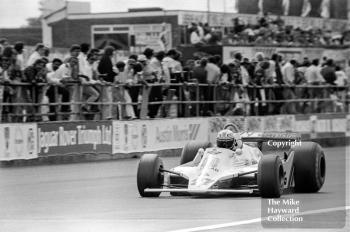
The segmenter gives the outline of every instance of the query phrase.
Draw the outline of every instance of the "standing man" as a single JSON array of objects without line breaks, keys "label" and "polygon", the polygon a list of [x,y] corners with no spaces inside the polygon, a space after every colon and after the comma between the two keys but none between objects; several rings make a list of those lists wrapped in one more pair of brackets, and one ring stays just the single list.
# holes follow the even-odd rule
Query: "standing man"
[{"label": "standing man", "polygon": [[106,85],[104,87],[103,85],[102,94],[102,100],[104,103],[108,103],[109,104],[103,106],[102,109],[103,119],[107,119],[108,120],[113,118],[112,111],[113,92],[112,83],[114,82],[115,76],[118,74],[114,72],[113,67],[112,59],[114,54],[115,49],[111,46],[107,46],[104,51],[104,53],[98,65],[98,71],[101,75],[102,79]]},{"label": "standing man", "polygon": [[34,64],[36,60],[40,59],[45,56],[45,48],[44,44],[40,43],[39,42],[36,46],[35,50],[30,56],[27,62],[27,66],[30,66]]},{"label": "standing man", "polygon": [[[219,81],[221,73],[221,71],[219,67],[218,67],[216,63],[216,59],[213,55],[208,58],[208,62],[205,68],[207,72],[207,83],[210,85],[211,84],[215,84]],[[216,87],[210,86],[209,86],[205,89],[207,90],[204,92],[205,101],[211,101],[215,100],[214,97],[214,88]],[[205,104],[205,108],[204,113],[205,116],[210,116],[214,111],[214,104]]]}]

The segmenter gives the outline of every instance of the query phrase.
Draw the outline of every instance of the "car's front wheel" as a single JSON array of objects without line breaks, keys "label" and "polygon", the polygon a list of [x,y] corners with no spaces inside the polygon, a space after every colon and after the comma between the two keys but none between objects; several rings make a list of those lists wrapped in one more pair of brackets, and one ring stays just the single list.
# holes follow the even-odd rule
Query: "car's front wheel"
[{"label": "car's front wheel", "polygon": [[284,172],[282,162],[278,155],[266,155],[262,157],[258,165],[258,172],[257,177],[258,187],[262,198],[278,198],[281,196],[283,187],[284,179]]},{"label": "car's front wheel", "polygon": [[163,167],[163,163],[161,159],[155,154],[144,154],[141,158],[139,162],[137,174],[137,184],[138,190],[141,196],[144,197],[158,197],[160,194],[160,192],[145,192],[146,187],[147,188],[161,188],[163,183],[164,183],[164,177],[161,171],[160,171]]}]

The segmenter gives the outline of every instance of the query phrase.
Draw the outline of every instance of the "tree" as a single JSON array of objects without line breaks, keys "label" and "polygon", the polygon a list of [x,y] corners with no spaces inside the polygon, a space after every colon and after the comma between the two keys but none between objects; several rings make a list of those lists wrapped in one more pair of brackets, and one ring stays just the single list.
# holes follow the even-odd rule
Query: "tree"
[{"label": "tree", "polygon": [[26,21],[27,21],[27,25],[24,27],[37,28],[41,27],[41,17],[29,17],[31,18],[27,18]]}]

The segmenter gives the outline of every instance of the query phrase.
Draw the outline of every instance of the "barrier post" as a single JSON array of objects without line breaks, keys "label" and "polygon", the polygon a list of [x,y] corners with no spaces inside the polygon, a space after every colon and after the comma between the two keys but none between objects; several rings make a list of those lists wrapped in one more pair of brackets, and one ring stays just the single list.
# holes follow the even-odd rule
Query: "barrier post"
[{"label": "barrier post", "polygon": [[144,85],[142,88],[142,99],[140,113],[140,119],[146,119],[148,116],[148,111],[149,95],[150,91],[152,87],[153,86],[148,86]]},{"label": "barrier post", "polygon": [[[213,99],[212,99],[215,103],[217,100],[217,85],[214,85],[212,89],[213,93]],[[217,113],[217,107],[216,109],[217,104],[213,103],[215,104],[210,103],[212,106],[213,108],[213,112],[215,116]],[[210,110],[210,107],[209,108]]]},{"label": "barrier post", "polygon": [[80,90],[78,83],[73,83],[71,86],[71,101],[72,103],[71,108],[71,112],[70,119],[71,121],[75,121],[79,119],[80,111],[80,92],[79,94]]},{"label": "barrier post", "polygon": [[196,116],[198,117],[200,114],[200,102],[199,104],[200,99],[200,95],[199,84],[197,83],[195,87],[196,89]]}]

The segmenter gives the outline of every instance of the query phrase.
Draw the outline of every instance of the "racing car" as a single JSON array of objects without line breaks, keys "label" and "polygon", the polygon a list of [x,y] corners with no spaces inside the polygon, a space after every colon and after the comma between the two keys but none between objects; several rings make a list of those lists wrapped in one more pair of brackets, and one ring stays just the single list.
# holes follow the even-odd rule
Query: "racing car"
[{"label": "racing car", "polygon": [[[249,133],[240,133],[239,139],[233,139],[235,146],[241,140],[240,149],[233,150],[219,145],[217,140],[217,146],[212,146],[210,142],[188,142],[181,151],[180,165],[169,170],[165,169],[162,161],[157,154],[144,154],[140,159],[137,172],[137,183],[139,194],[143,197],[158,197],[163,192],[168,192],[173,196],[196,195],[201,196],[206,195],[239,194],[256,194],[264,198],[278,198],[283,194],[297,192],[319,192],[325,180],[326,170],[326,161],[324,152],[320,145],[314,142],[303,142],[296,146],[285,149],[270,149],[266,144],[270,141],[288,142],[293,140],[300,141],[300,134],[288,132]],[[225,136],[231,134],[229,128],[234,128],[234,124],[229,124],[224,127]],[[243,150],[247,155],[248,159],[240,159]]]}]

